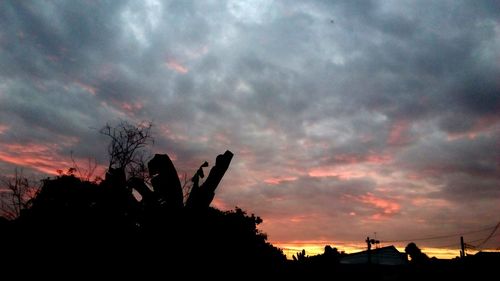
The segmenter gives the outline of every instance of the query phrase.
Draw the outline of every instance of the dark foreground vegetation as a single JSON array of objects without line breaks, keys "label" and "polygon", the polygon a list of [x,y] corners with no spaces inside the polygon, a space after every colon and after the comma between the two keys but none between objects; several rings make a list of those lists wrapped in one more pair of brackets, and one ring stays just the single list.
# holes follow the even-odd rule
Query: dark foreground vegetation
[{"label": "dark foreground vegetation", "polygon": [[484,254],[451,260],[417,259],[407,264],[397,266],[358,264],[341,264],[339,260],[346,255],[326,246],[324,254],[310,257],[298,252],[296,260],[286,260],[282,252],[266,241],[266,236],[258,230],[257,226],[262,220],[237,208],[233,211],[221,211],[208,206],[195,208],[184,205],[174,209],[156,196],[154,191],[143,196],[141,201],[137,200],[128,186],[133,184],[108,173],[107,178],[100,183],[83,181],[72,175],[63,175],[44,181],[42,187],[27,209],[23,210],[18,218],[13,220],[1,219],[0,226],[2,241],[2,257],[3,273],[7,276],[20,274],[19,268],[29,269],[25,274],[57,276],[97,276],[155,278],[178,280],[178,276],[191,279],[202,277],[209,278],[244,280],[251,278],[262,280],[269,278],[315,280],[323,279],[340,280],[410,280],[464,278],[481,280],[492,274],[500,263],[497,255]]},{"label": "dark foreground vegetation", "polygon": [[[73,175],[65,175],[45,180],[36,197],[31,200],[30,207],[21,211],[20,216],[13,220],[2,219],[0,229],[3,237],[2,250],[4,261],[14,265],[20,263],[28,268],[43,265],[49,270],[53,265],[60,269],[71,269],[80,272],[98,271],[127,273],[170,274],[195,275],[208,273],[218,275],[236,272],[246,275],[274,272],[283,269],[285,258],[281,251],[266,241],[267,236],[256,229],[261,219],[238,208],[233,211],[221,211],[209,206],[213,198],[213,191],[207,192],[212,181],[218,182],[222,176],[217,174],[226,154],[222,154],[203,185],[192,187],[189,198],[184,202],[178,177],[172,178],[168,175],[175,169],[167,155],[157,155],[151,162],[153,191],[139,177],[126,180],[124,169],[110,169],[102,182],[98,183],[81,180]],[[142,196],[140,201],[132,194],[133,189]],[[178,194],[177,202],[171,198]]]}]

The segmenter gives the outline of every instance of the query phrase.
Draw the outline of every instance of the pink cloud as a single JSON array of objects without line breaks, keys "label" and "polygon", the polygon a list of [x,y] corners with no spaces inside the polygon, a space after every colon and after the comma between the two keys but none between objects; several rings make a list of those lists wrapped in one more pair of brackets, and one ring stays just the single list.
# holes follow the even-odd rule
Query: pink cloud
[{"label": "pink cloud", "polygon": [[366,158],[366,162],[374,164],[384,164],[391,163],[393,160],[393,156],[386,153],[382,153],[384,154],[372,154],[367,156]]},{"label": "pink cloud", "polygon": [[[60,148],[73,144],[77,141],[75,138],[67,138],[59,144],[44,144],[40,143],[18,144],[13,143],[5,144],[0,144],[0,161],[19,166],[29,168],[51,175],[56,175],[58,174],[57,170],[63,170],[75,166],[70,156],[59,156]],[[80,169],[87,169],[88,165],[88,159],[83,159],[75,158],[74,160]],[[96,175],[99,175],[104,171],[105,167],[101,165],[96,167]]]},{"label": "pink cloud", "polygon": [[91,85],[83,83],[83,82],[78,81],[74,81],[74,83],[81,87],[84,90],[90,94],[94,96],[98,95],[97,94],[98,89],[95,87]]},{"label": "pink cloud", "polygon": [[216,133],[213,137],[216,143],[227,145],[229,145],[231,144],[231,140],[227,135],[220,133]]},{"label": "pink cloud", "polygon": [[170,69],[182,74],[184,74],[188,73],[189,69],[175,60],[173,59],[168,59],[166,63],[167,67]]},{"label": "pink cloud", "polygon": [[347,169],[344,167],[318,167],[310,170],[308,174],[311,177],[337,177],[341,179],[350,179],[354,178],[363,177],[365,173],[363,173],[354,169]]},{"label": "pink cloud", "polygon": [[299,216],[294,216],[290,218],[289,217],[289,222],[294,223],[300,223],[307,219],[309,217],[306,215],[297,215]]},{"label": "pink cloud", "polygon": [[327,166],[317,167],[313,168],[308,171],[308,176],[313,177],[336,177],[341,180],[348,180],[357,178],[370,177],[375,179],[379,179],[382,177],[374,169],[361,163],[362,164],[355,164],[332,166]]},{"label": "pink cloud", "polygon": [[112,99],[109,104],[105,101],[100,102],[101,106],[106,107],[108,111],[109,110],[114,112],[113,113],[118,115],[122,117],[133,117],[135,113],[139,111],[144,108],[144,106],[143,102],[139,101],[124,101],[113,99]]},{"label": "pink cloud", "polygon": [[284,177],[273,177],[265,179],[264,182],[273,185],[278,185],[284,182],[294,181],[298,179],[298,177],[292,176],[286,176]]},{"label": "pink cloud", "polygon": [[[393,155],[386,152],[378,153],[371,151],[364,155],[350,154],[340,154],[333,157],[333,162],[337,164],[314,167],[308,171],[308,175],[312,177],[336,177],[347,180],[348,179],[364,177],[368,176],[376,178],[379,177],[371,165],[383,165],[392,163],[394,159]],[[331,159],[324,159],[327,161],[331,161]]]},{"label": "pink cloud", "polygon": [[41,172],[53,175],[57,174],[56,170],[70,166],[70,162],[66,160],[57,159],[56,152],[56,145],[34,144],[28,144],[24,145],[18,144],[2,144],[0,152],[0,160],[8,163],[20,166],[32,168]]},{"label": "pink cloud", "polygon": [[390,154],[386,153],[380,153],[378,154],[374,152],[370,151],[369,153],[365,155],[347,154],[341,154],[334,156],[334,160],[337,162],[344,164],[356,164],[360,163],[379,164],[386,164],[392,162],[393,158]]},{"label": "pink cloud", "polygon": [[373,206],[378,209],[382,210],[382,213],[378,213],[373,216],[374,219],[379,219],[383,217],[383,216],[387,216],[396,214],[400,211],[401,207],[397,202],[389,200],[390,199],[385,199],[378,197],[377,197],[371,193],[367,193],[367,194],[359,196],[358,199],[359,201]]},{"label": "pink cloud", "polygon": [[410,122],[409,122],[405,120],[398,120],[392,124],[391,129],[388,136],[388,141],[387,141],[389,145],[402,145],[407,144],[412,141],[409,135],[409,130],[411,126]]},{"label": "pink cloud", "polygon": [[234,209],[233,206],[230,206],[225,202],[216,196],[212,202],[212,206],[221,210],[230,210]]},{"label": "pink cloud", "polygon": [[498,128],[498,126],[494,126],[500,122],[500,116],[496,115],[487,115],[489,116],[484,116],[475,121],[475,122],[471,129],[465,132],[457,133],[448,133],[448,140],[451,141],[458,139],[464,138],[465,137],[469,139],[475,139],[478,135],[486,133],[493,131],[495,127]]},{"label": "pink cloud", "polygon": [[339,154],[334,156],[335,161],[342,163],[351,164],[360,162],[361,158],[359,155],[347,154]]},{"label": "pink cloud", "polygon": [[426,207],[437,208],[446,207],[450,207],[453,205],[448,201],[443,199],[427,198],[423,197],[419,197],[411,200],[411,204],[417,207]]},{"label": "pink cloud", "polygon": [[2,134],[6,132],[9,128],[9,126],[1,124],[0,125],[0,134]]},{"label": "pink cloud", "polygon": [[348,199],[357,201],[370,206],[376,209],[377,211],[376,213],[370,216],[371,219],[376,220],[381,220],[396,214],[401,210],[401,205],[395,201],[387,198],[383,198],[376,196],[369,192],[363,195],[355,196],[346,194],[342,196]]},{"label": "pink cloud", "polygon": [[187,135],[181,134],[177,132],[173,132],[175,131],[169,127],[169,126],[161,124],[160,126],[159,124],[159,130],[162,135],[166,138],[173,141],[180,142],[184,142],[189,140],[189,138]]},{"label": "pink cloud", "polygon": [[129,113],[134,113],[142,109],[143,107],[143,103],[139,101],[134,101],[136,102],[122,102],[120,103],[120,107],[123,111],[124,110]]}]

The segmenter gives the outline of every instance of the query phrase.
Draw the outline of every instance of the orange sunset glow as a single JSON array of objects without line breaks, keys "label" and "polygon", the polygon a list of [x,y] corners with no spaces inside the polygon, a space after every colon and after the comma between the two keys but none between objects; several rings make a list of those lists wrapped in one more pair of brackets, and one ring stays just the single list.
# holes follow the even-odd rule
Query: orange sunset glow
[{"label": "orange sunset glow", "polygon": [[[333,243],[328,243],[328,241],[301,241],[299,242],[289,242],[287,243],[273,242],[273,244],[282,249],[286,255],[288,259],[292,259],[292,256],[296,254],[304,249],[308,255],[312,256],[322,254],[326,245],[330,245],[333,247],[337,247],[340,251],[344,251],[346,253],[353,253],[366,250],[366,245],[353,243],[346,243],[344,242],[340,245],[336,245]],[[459,256],[460,250],[458,244],[456,248],[422,248],[423,252],[427,253],[431,257],[435,257],[441,259],[452,259]],[[401,252],[404,252],[405,245],[395,245]],[[471,254],[475,253],[473,250]]]}]

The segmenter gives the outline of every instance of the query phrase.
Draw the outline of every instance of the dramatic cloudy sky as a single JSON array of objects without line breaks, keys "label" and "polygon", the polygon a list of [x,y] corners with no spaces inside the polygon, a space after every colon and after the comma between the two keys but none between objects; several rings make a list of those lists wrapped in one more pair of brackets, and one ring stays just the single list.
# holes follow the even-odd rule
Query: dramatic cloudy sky
[{"label": "dramatic cloudy sky", "polygon": [[[493,226],[499,221],[500,205],[500,5],[495,1],[218,1],[89,1],[1,1],[0,7],[0,171],[5,174],[23,166],[25,174],[54,174],[56,169],[69,167],[71,152],[78,162],[94,156],[102,166],[106,164],[106,139],[97,132],[107,122],[153,120],[156,142],[152,151],[170,154],[180,172],[192,174],[205,159],[212,163],[216,155],[228,149],[236,154],[218,191],[216,205],[227,210],[237,206],[264,218],[262,228],[274,243],[311,242],[337,244],[362,241],[368,235],[384,240],[398,240],[473,231]],[[436,247],[454,243],[457,237],[446,240],[421,241],[422,245]],[[467,241],[487,237],[488,231],[466,236]],[[497,234],[488,247],[500,247],[500,238]]]}]

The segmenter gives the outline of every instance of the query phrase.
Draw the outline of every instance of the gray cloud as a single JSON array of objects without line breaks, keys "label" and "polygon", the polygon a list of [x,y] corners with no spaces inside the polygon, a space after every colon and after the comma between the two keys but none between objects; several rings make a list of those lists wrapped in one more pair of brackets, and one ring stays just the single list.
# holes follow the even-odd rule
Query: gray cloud
[{"label": "gray cloud", "polygon": [[[79,160],[90,156],[105,164],[105,139],[96,132],[107,122],[154,120],[156,143],[152,150],[172,154],[180,171],[191,173],[205,160],[210,160],[228,148],[237,154],[218,194],[221,204],[242,206],[269,221],[265,226],[271,236],[292,238],[282,230],[294,224],[297,240],[328,236],[328,230],[346,239],[379,228],[403,232],[418,220],[423,221],[422,234],[438,231],[433,225],[445,220],[452,230],[459,229],[460,216],[483,216],[485,220],[476,220],[476,226],[492,224],[485,210],[460,211],[459,204],[482,204],[493,213],[497,213],[499,174],[498,151],[500,116],[500,66],[499,5],[489,1],[460,2],[310,1],[289,3],[260,1],[150,1],[83,1],[59,4],[30,1],[0,3],[0,145],[0,171],[8,172],[17,164],[37,169],[36,165],[19,159],[48,156],[64,164],[71,150]],[[393,203],[401,208],[384,216],[383,209],[394,207]],[[375,214],[383,214],[383,219],[373,219]],[[21,151],[9,151],[15,145]]]}]

